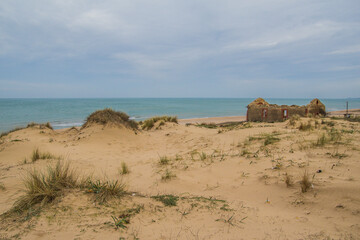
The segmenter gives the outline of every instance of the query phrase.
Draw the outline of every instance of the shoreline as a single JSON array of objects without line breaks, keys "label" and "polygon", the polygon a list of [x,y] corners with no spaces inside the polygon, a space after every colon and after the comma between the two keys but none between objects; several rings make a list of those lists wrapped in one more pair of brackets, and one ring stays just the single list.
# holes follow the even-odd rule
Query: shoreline
[{"label": "shoreline", "polygon": [[[217,124],[225,123],[244,122],[246,121],[246,115],[244,116],[230,116],[212,117],[196,118],[178,119],[178,123],[182,125],[189,124],[199,124],[203,123],[208,124],[212,123]],[[346,110],[340,110],[336,111],[333,111],[327,112],[327,117],[344,117],[344,114],[346,114]],[[72,127],[81,127],[81,125],[79,125],[75,124],[70,126],[69,122],[67,126],[61,127],[55,126],[54,130],[59,130],[68,129]],[[349,109],[348,112],[351,116],[360,116],[360,109]],[[4,132],[8,132],[6,131],[0,131],[0,133]]]}]

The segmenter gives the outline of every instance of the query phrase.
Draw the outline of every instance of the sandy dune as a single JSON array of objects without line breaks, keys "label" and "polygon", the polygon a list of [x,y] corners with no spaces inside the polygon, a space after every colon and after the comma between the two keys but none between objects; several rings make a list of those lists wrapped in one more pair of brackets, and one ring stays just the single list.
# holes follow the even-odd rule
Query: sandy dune
[{"label": "sandy dune", "polygon": [[[80,176],[91,176],[95,179],[122,180],[127,186],[127,195],[100,204],[84,189],[68,189],[51,203],[42,207],[39,214],[6,217],[2,216],[0,226],[0,239],[20,238],[25,239],[360,239],[360,189],[359,180],[360,132],[359,123],[327,119],[301,119],[292,126],[288,122],[240,124],[236,127],[211,129],[184,125],[189,120],[180,120],[181,124],[167,123],[156,130],[134,132],[126,128],[95,126],[83,129],[67,129],[54,131],[49,129],[28,128],[14,132],[0,139],[0,213],[6,213],[23,193],[23,179],[30,169],[44,170],[46,166],[55,164],[55,159],[39,160],[29,164],[29,157],[35,148],[60,156],[74,168]],[[130,209],[138,209],[124,229],[116,229],[112,218]],[[167,206],[151,197],[170,194],[179,198],[175,206]],[[302,192],[300,184],[305,172],[308,173],[311,184],[306,192]],[[122,175],[118,172],[123,161],[130,169],[130,174]],[[306,125],[310,121],[311,129],[303,131],[298,130],[301,122]],[[170,161],[161,165],[158,160],[164,156]],[[289,186],[285,183],[286,175],[289,180]],[[193,119],[191,123],[204,121]],[[171,177],[164,181],[166,174]],[[233,121],[242,121],[234,117]],[[216,118],[209,121],[216,122]]]}]

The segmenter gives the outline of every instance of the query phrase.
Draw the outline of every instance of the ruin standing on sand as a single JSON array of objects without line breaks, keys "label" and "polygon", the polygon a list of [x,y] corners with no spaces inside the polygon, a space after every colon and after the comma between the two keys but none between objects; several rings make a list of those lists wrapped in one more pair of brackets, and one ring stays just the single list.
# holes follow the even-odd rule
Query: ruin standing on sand
[{"label": "ruin standing on sand", "polygon": [[299,115],[300,117],[317,116],[326,116],[325,106],[319,99],[315,98],[310,103],[305,106],[301,106],[293,105],[290,106],[286,105],[282,105],[270,104],[261,98],[257,98],[257,99],[250,103],[247,107],[248,108],[247,113],[247,121],[273,122],[283,121],[294,115]]}]

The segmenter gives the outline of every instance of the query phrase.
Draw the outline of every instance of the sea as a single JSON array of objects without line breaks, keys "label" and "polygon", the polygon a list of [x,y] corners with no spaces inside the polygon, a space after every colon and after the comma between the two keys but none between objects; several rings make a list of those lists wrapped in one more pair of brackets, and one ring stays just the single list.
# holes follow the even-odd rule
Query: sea
[{"label": "sea", "polygon": [[[180,119],[228,116],[246,116],[246,106],[256,98],[116,98],[62,99],[31,99],[0,99],[0,132],[8,131],[16,127],[21,127],[25,126],[30,122],[34,122],[41,123],[50,122],[54,129],[66,128],[74,126],[81,126],[88,115],[97,110],[107,108],[111,108],[117,111],[122,111],[127,113],[132,119],[140,121],[153,116],[166,115],[172,115],[176,116]],[[349,105],[349,109],[360,109],[360,98],[350,98],[348,99],[319,99],[326,105],[326,111],[333,111],[346,109],[346,101]],[[307,105],[312,99],[264,98],[270,103],[282,105]]]}]

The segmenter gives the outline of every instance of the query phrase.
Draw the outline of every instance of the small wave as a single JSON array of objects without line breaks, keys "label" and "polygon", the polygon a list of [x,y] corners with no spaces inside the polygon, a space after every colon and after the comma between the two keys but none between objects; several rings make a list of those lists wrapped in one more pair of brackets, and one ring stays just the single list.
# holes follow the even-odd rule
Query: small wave
[{"label": "small wave", "polygon": [[76,123],[55,123],[51,125],[54,127],[59,127],[61,128],[66,127],[79,126],[80,126],[84,123],[80,123],[78,122]]}]

